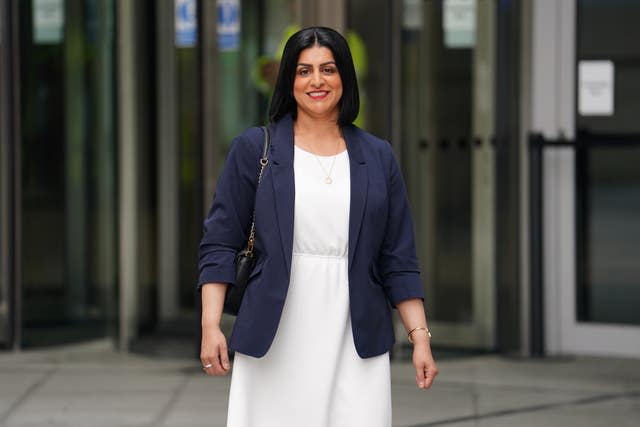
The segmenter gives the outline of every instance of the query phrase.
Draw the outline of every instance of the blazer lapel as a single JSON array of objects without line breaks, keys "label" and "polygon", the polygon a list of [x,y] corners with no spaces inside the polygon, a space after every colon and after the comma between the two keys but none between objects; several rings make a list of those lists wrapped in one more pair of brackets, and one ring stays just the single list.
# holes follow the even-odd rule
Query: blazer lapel
[{"label": "blazer lapel", "polygon": [[361,145],[361,140],[359,139],[353,126],[345,126],[343,129],[343,134],[346,143],[350,161],[350,202],[349,225],[349,271],[353,264],[353,258],[355,254],[365,208],[368,189],[368,184],[367,167]]},{"label": "blazer lapel", "polygon": [[294,147],[293,134],[293,122],[291,116],[287,115],[280,120],[276,125],[269,128],[272,133],[271,138],[270,164],[272,172],[272,180],[276,213],[287,274],[290,275],[293,243],[295,190],[293,164]]}]

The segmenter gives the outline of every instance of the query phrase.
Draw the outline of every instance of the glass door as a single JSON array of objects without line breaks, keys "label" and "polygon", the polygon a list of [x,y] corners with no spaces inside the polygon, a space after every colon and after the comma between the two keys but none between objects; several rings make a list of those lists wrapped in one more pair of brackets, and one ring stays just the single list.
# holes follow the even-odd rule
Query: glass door
[{"label": "glass door", "polygon": [[115,311],[114,301],[117,272],[116,255],[116,139],[114,105],[115,91],[115,0],[35,1],[29,2],[14,2],[19,14],[21,129],[20,151],[21,213],[22,345],[26,347],[61,343],[106,336],[109,320]]},{"label": "glass door", "polygon": [[626,40],[640,38],[640,28],[636,25],[640,17],[640,5],[636,2],[613,2],[602,0],[578,0],[577,5],[577,41],[576,88],[578,96],[576,110],[576,183],[577,279],[568,305],[575,308],[567,325],[566,345],[571,351],[604,354],[617,354],[636,357],[640,350],[640,312],[637,308],[640,303],[640,266],[637,261],[637,247],[640,240],[640,177],[640,126],[637,119],[640,108],[640,47]]},{"label": "glass door", "polygon": [[421,262],[426,297],[425,303],[435,344],[442,346],[491,349],[495,343],[495,276],[494,149],[492,138],[494,133],[495,15],[495,2],[468,0],[408,0],[403,2],[402,53],[402,163],[415,218],[419,257]]}]

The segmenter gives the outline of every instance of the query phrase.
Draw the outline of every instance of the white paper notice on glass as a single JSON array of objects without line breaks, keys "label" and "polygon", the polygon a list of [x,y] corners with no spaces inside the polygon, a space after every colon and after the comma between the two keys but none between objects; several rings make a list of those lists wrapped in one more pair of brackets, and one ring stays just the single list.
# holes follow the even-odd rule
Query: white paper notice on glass
[{"label": "white paper notice on glass", "polygon": [[579,114],[585,116],[610,116],[614,114],[614,65],[612,61],[608,60],[585,60],[579,62],[578,67],[579,83],[578,94]]},{"label": "white paper notice on glass", "polygon": [[64,30],[64,4],[63,0],[34,0],[32,4],[33,34],[33,39],[35,44],[55,44],[59,43],[63,40]]},{"label": "white paper notice on glass", "polygon": [[443,21],[444,41],[446,48],[471,48],[475,46],[476,40],[476,0],[445,0],[443,6]]}]

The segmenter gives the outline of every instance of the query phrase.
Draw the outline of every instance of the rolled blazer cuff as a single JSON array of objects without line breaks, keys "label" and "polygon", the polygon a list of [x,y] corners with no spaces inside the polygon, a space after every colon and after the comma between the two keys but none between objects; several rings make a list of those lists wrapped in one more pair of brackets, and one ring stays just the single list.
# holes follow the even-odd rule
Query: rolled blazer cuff
[{"label": "rolled blazer cuff", "polygon": [[419,298],[424,301],[424,292],[419,273],[412,273],[399,273],[387,278],[385,287],[388,298],[394,308],[402,301],[414,298]]},{"label": "rolled blazer cuff", "polygon": [[202,285],[209,283],[221,283],[234,284],[236,272],[235,271],[235,265],[229,266],[216,266],[204,267],[200,273],[197,288],[199,290],[201,290]]}]

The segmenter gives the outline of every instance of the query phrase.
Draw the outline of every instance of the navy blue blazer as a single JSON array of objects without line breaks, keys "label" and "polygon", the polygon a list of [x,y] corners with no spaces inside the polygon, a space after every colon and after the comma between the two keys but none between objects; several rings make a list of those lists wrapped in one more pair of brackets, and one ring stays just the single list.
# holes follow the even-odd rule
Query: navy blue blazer
[{"label": "navy blue blazer", "polygon": [[[270,126],[272,141],[268,164],[255,196],[259,163],[263,147],[263,132],[253,127],[234,139],[217,185],[212,207],[204,223],[204,235],[201,241],[199,263],[200,273],[198,288],[206,283],[219,282],[233,285],[235,274],[235,255],[246,243],[255,199],[256,265],[251,275],[228,345],[237,352],[260,358],[266,354],[275,336],[289,285],[293,243],[295,189],[293,164],[294,148],[293,121],[290,115]],[[356,351],[363,358],[379,355],[389,351],[395,341],[391,310],[398,302],[412,298],[424,298],[415,248],[412,220],[402,175],[389,143],[365,132],[353,125],[342,127],[350,162],[351,193],[349,223],[348,269],[351,323]]]}]

